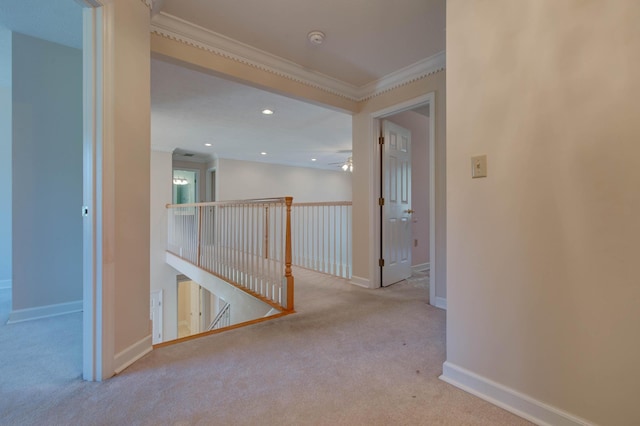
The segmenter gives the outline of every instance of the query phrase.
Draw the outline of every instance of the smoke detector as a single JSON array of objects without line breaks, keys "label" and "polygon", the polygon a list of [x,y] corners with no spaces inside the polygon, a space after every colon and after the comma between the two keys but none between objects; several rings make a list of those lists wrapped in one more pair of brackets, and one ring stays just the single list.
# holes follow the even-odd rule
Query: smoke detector
[{"label": "smoke detector", "polygon": [[325,38],[325,34],[323,32],[319,31],[311,31],[307,36],[309,41],[313,44],[318,45],[322,44]]}]

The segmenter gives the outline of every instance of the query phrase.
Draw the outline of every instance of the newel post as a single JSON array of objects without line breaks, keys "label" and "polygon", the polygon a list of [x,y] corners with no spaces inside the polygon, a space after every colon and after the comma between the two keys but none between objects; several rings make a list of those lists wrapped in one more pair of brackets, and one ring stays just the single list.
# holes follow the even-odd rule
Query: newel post
[{"label": "newel post", "polygon": [[291,209],[293,197],[285,197],[286,209],[286,223],[285,246],[285,276],[287,289],[286,294],[287,298],[286,303],[286,311],[294,311],[294,278],[292,274],[292,251],[291,228]]}]

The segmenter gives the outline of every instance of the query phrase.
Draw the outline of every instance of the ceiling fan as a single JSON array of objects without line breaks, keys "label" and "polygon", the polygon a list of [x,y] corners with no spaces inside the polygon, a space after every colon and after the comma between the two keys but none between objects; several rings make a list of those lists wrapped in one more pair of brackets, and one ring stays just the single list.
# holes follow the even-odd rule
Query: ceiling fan
[{"label": "ceiling fan", "polygon": [[353,170],[353,160],[352,156],[349,156],[346,161],[342,162],[329,163],[329,165],[338,165],[343,171],[347,171],[352,172]]}]

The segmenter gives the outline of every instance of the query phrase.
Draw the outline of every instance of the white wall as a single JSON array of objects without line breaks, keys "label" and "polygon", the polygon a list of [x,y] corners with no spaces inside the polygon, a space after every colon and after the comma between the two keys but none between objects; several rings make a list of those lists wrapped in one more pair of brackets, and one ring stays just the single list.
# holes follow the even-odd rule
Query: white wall
[{"label": "white wall", "polygon": [[339,169],[335,171],[296,167],[285,166],[263,163],[224,159],[219,159],[217,169],[218,201],[289,196],[294,196],[294,202],[347,201],[351,201],[351,173],[343,171]]},{"label": "white wall", "polygon": [[82,218],[80,212],[82,201],[82,51],[14,33],[12,52],[13,143],[12,156],[13,191],[12,196],[13,222],[13,312],[51,305],[80,301],[82,297]]},{"label": "white wall", "polygon": [[12,66],[12,35],[10,31],[0,26],[0,289],[10,287],[12,274],[12,231],[12,205],[11,201],[12,193],[12,96],[11,86]]},{"label": "white wall", "polygon": [[412,235],[417,244],[412,243],[412,265],[421,265],[429,262],[429,252],[430,248],[429,239],[429,220],[430,216],[429,207],[429,187],[430,183],[429,174],[429,117],[412,111],[407,111],[385,118],[411,131],[411,178],[412,182],[411,193],[411,208],[415,211],[412,215]]},{"label": "white wall", "polygon": [[[448,265],[447,360],[444,374],[486,395],[505,401],[505,389],[510,406],[526,410],[533,404],[548,417],[547,424],[562,424],[541,403],[599,425],[640,425],[640,337],[640,282],[638,275],[640,228],[640,109],[637,102],[640,91],[640,2],[634,0],[608,2],[579,0],[497,0],[481,2],[447,1],[447,207]],[[488,178],[470,179],[470,156],[480,154],[488,155]]]},{"label": "white wall", "polygon": [[177,339],[177,284],[176,277],[179,273],[166,263],[167,233],[167,213],[166,204],[170,204],[172,200],[172,154],[169,152],[151,151],[150,176],[150,285],[151,291],[163,289],[163,341]]}]

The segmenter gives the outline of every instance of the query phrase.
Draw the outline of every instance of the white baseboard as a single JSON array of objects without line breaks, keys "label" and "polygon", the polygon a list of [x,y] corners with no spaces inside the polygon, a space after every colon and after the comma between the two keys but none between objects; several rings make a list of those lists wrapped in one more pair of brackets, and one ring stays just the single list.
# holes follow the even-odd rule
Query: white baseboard
[{"label": "white baseboard", "polygon": [[118,374],[145,355],[152,351],[152,336],[150,333],[149,335],[130,346],[124,350],[115,355],[114,363],[115,367],[115,374]]},{"label": "white baseboard", "polygon": [[0,280],[0,290],[4,289],[8,289],[12,288],[12,280]]},{"label": "white baseboard", "polygon": [[83,311],[83,303],[82,299],[77,301],[43,306],[38,307],[14,310],[10,314],[7,324],[11,324],[20,322],[33,320],[57,316],[67,314],[79,312]]},{"label": "white baseboard", "polygon": [[594,424],[537,400],[472,372],[447,361],[443,365],[443,373],[440,379],[465,391],[541,426],[590,426]]},{"label": "white baseboard", "polygon": [[433,305],[436,307],[447,310],[447,299],[445,298],[439,297],[435,297],[435,302]]},{"label": "white baseboard", "polygon": [[365,288],[370,288],[370,280],[368,279],[355,276],[352,276],[350,282],[352,284]]},{"label": "white baseboard", "polygon": [[430,269],[430,263],[428,262],[424,263],[415,265],[412,266],[412,272],[422,272],[429,271]]}]

